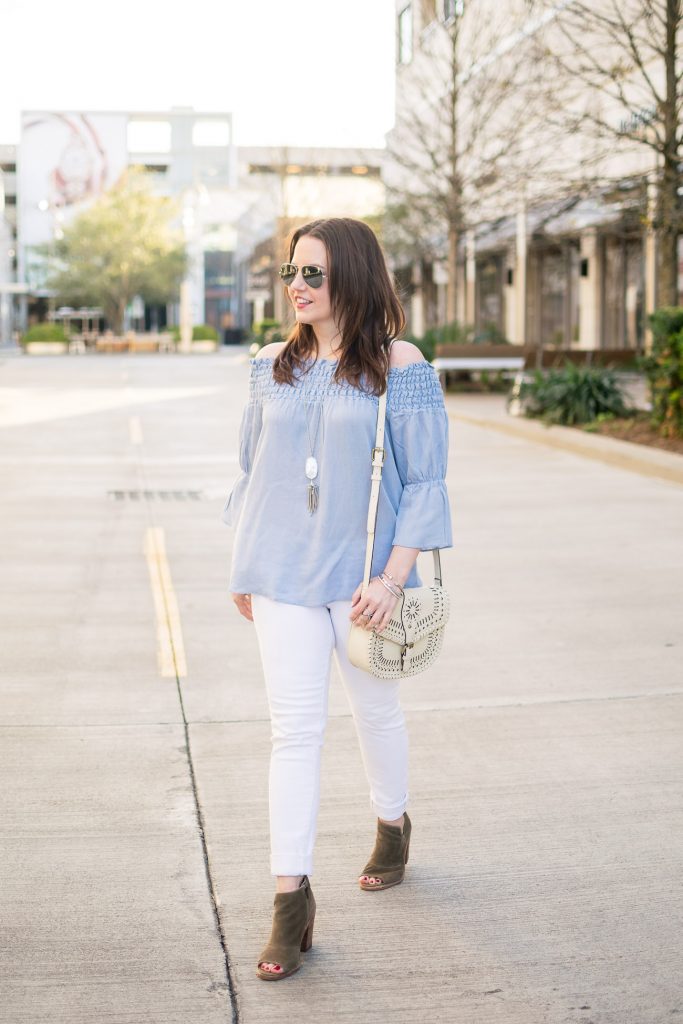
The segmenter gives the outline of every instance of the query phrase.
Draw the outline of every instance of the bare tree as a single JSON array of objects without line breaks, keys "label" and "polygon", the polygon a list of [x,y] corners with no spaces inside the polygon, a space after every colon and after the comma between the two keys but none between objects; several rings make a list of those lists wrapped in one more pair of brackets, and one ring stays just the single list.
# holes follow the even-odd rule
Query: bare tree
[{"label": "bare tree", "polygon": [[681,227],[681,106],[683,99],[683,65],[681,61],[681,24],[683,17],[681,0],[574,0],[570,2],[538,4],[548,14],[540,59],[553,68],[557,99],[554,121],[564,123],[566,130],[592,139],[595,177],[611,181],[630,171],[648,179],[654,187],[654,202],[646,217],[657,241],[657,305],[674,305],[677,301],[677,242]]},{"label": "bare tree", "polygon": [[510,196],[521,189],[535,155],[526,142],[530,123],[542,115],[546,83],[537,62],[525,58],[530,51],[529,37],[524,28],[529,18],[528,5],[512,4],[503,13],[494,2],[470,4],[454,5],[457,12],[447,20],[435,17],[423,34],[412,65],[398,69],[397,123],[388,140],[389,172],[387,176],[388,206],[385,236],[388,249],[399,258],[410,252],[416,259],[446,256],[447,274],[446,319],[454,322],[457,308],[457,260],[463,232],[488,219],[496,219],[510,203]]}]

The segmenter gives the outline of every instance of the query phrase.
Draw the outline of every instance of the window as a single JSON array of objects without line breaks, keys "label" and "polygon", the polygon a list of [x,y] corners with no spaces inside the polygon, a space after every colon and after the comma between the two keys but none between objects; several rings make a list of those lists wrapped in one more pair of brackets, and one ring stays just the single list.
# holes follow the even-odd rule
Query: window
[{"label": "window", "polygon": [[443,16],[445,21],[449,21],[454,18],[462,16],[464,9],[464,0],[443,0]]},{"label": "window", "polygon": [[492,256],[477,261],[475,278],[476,286],[476,305],[475,326],[479,332],[487,331],[492,336],[490,340],[494,340],[496,335],[502,333],[503,325],[503,305],[502,286],[503,282],[502,265],[502,256]]},{"label": "window", "polygon": [[222,147],[230,145],[230,125],[227,121],[215,120],[200,120],[194,123],[193,128],[193,145],[201,147]]},{"label": "window", "polygon": [[552,345],[568,348],[578,337],[578,285],[580,260],[578,246],[572,243],[566,243],[561,246],[549,248],[539,253],[540,315],[540,343],[545,346]]},{"label": "window", "polygon": [[409,63],[412,59],[412,10],[410,4],[400,11],[398,18],[398,63],[404,65]]},{"label": "window", "polygon": [[349,176],[377,178],[381,178],[381,167],[371,165],[317,165],[295,164],[249,164],[249,174],[262,175],[276,175],[319,177],[345,177]]},{"label": "window", "polygon": [[638,349],[642,343],[644,292],[643,248],[641,238],[627,239],[607,236],[604,240],[602,275],[602,306],[603,312],[602,335],[602,346],[606,348],[625,348]]},{"label": "window", "polygon": [[169,152],[171,147],[171,126],[169,122],[155,121],[131,120],[128,124],[128,146],[129,152]]},{"label": "window", "polygon": [[421,24],[422,29],[427,28],[432,22],[436,20],[437,14],[437,4],[436,0],[421,0],[421,13],[422,17]]},{"label": "window", "polygon": [[164,164],[138,163],[132,163],[128,166],[133,169],[152,174],[164,174],[168,172],[168,165]]}]

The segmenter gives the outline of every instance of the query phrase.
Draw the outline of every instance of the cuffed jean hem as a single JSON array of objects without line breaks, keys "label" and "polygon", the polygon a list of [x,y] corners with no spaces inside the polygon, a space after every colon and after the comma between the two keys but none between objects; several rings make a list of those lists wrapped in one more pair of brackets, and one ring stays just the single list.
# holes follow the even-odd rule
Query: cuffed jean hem
[{"label": "cuffed jean hem", "polygon": [[303,856],[295,854],[272,854],[270,860],[271,875],[276,876],[284,876],[313,875],[313,863],[312,856]]},{"label": "cuffed jean hem", "polygon": [[408,793],[404,800],[392,806],[381,806],[371,798],[370,805],[378,817],[390,821],[397,820],[406,811],[408,800]]}]

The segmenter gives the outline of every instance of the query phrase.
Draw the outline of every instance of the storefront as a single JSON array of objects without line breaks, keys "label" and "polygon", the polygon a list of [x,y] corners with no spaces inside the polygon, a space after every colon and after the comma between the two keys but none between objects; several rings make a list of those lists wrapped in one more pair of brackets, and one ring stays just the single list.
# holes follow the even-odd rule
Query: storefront
[{"label": "storefront", "polygon": [[605,236],[601,239],[602,279],[602,315],[601,336],[603,348],[629,348],[642,351],[644,337],[644,246],[642,236],[620,236],[615,234]]},{"label": "storefront", "polygon": [[504,304],[503,289],[505,256],[501,253],[484,256],[476,260],[475,297],[475,328],[477,334],[489,334],[494,341],[504,335]]},{"label": "storefront", "polygon": [[553,346],[569,348],[578,341],[579,323],[579,280],[580,266],[579,243],[576,238],[556,244],[542,243],[531,248],[528,258],[527,281],[527,320],[526,343],[532,345]]}]

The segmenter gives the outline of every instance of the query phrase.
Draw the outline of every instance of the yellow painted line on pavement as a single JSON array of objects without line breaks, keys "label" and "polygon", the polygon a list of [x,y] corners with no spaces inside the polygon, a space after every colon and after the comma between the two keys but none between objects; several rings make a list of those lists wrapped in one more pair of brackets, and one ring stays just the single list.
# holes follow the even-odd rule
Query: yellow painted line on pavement
[{"label": "yellow painted line on pavement", "polygon": [[[683,485],[683,467],[670,466],[648,461],[637,457],[630,452],[600,450],[562,436],[548,436],[525,429],[524,426],[458,414],[450,413],[449,418],[486,429],[490,429],[534,443],[538,443],[553,448],[567,451],[580,456],[631,471],[644,476],[663,479]],[[553,428],[543,428],[549,431]],[[617,442],[623,444],[629,442]]]},{"label": "yellow painted line on pavement", "polygon": [[187,670],[179,610],[166,554],[164,529],[160,527],[148,527],[145,534],[144,551],[150,574],[150,579],[156,615],[159,671],[163,678],[181,678],[186,676]]},{"label": "yellow painted line on pavement", "polygon": [[129,418],[129,434],[131,443],[139,445],[143,443],[143,437],[141,421],[139,416],[135,415],[131,415]]}]

